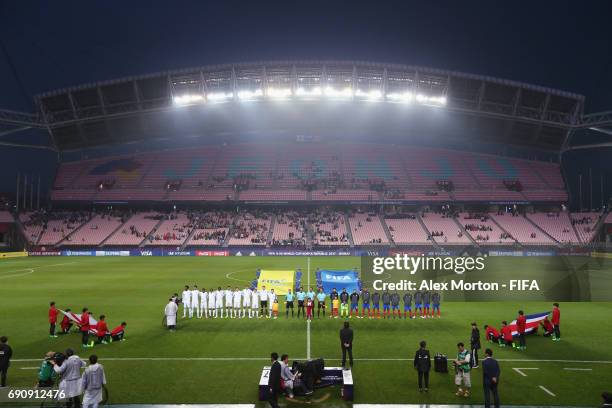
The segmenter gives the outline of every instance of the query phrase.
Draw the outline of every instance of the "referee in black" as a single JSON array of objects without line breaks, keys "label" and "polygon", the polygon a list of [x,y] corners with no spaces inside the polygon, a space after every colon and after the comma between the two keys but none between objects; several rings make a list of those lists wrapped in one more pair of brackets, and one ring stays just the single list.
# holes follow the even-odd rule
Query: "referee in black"
[{"label": "referee in black", "polygon": [[342,365],[343,369],[346,368],[346,358],[347,352],[349,357],[349,363],[352,368],[353,364],[353,356],[352,352],[353,338],[353,330],[349,326],[349,322],[345,321],[343,327],[340,331],[340,336],[342,352]]}]

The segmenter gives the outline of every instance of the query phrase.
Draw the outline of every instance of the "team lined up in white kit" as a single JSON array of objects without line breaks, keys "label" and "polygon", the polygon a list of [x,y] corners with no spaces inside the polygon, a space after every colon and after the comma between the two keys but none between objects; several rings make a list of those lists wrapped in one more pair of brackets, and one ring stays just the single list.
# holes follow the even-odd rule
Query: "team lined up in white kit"
[{"label": "team lined up in white kit", "polygon": [[248,314],[248,318],[272,317],[272,305],[278,301],[277,295],[274,292],[274,288],[269,291],[264,286],[259,290],[246,287],[241,290],[237,287],[234,290],[229,286],[224,290],[220,287],[216,290],[202,288],[200,291],[196,284],[191,288],[185,284],[185,288],[182,292],[182,298],[178,299],[176,293],[173,298],[183,304],[183,318],[191,318],[195,317],[200,318],[245,318]]}]

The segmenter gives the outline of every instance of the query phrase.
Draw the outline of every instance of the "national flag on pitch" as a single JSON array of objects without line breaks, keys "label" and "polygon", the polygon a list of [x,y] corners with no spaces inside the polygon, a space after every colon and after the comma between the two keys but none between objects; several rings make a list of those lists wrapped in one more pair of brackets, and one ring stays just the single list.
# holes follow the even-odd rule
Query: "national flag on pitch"
[{"label": "national flag on pitch", "polygon": [[[63,310],[59,309],[57,309],[72,321],[79,326],[81,326],[81,314],[77,314],[72,312],[67,312]],[[89,321],[90,327],[90,332],[97,335],[97,331],[95,328],[97,321],[90,315]]]},{"label": "national flag on pitch", "polygon": [[[540,324],[551,312],[542,312],[538,313],[529,315],[525,315],[526,321],[526,326],[525,333],[527,334],[532,333],[536,331]],[[516,320],[513,320],[509,325],[512,331],[512,336],[517,336],[518,334],[516,323]]]}]

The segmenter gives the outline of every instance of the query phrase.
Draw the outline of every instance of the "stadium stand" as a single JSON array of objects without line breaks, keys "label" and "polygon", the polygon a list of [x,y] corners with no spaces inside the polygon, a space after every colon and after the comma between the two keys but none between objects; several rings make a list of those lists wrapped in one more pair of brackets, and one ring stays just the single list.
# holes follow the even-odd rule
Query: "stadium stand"
[{"label": "stadium stand", "polygon": [[554,241],[545,234],[543,233],[523,216],[519,214],[505,213],[501,212],[496,214],[491,213],[490,216],[496,222],[513,237],[518,240],[521,244],[534,245],[553,245]]},{"label": "stadium stand", "polygon": [[203,245],[208,246],[219,246],[224,244],[226,239],[232,222],[233,215],[230,211],[215,211],[203,212],[197,211],[189,213],[190,227],[193,231],[185,246],[191,246]]},{"label": "stadium stand", "polygon": [[24,231],[25,236],[30,244],[37,244],[41,234],[43,230],[43,225],[41,221],[38,217],[39,213],[35,212],[26,212],[19,214],[19,219]]},{"label": "stadium stand", "polygon": [[527,218],[534,222],[540,228],[561,244],[578,244],[579,240],[574,231],[571,221],[567,212],[550,212],[546,213],[538,213],[526,214]]},{"label": "stadium stand", "polygon": [[77,246],[81,245],[96,246],[100,244],[111,234],[122,225],[123,221],[121,217],[110,214],[96,214],[91,217],[90,220],[81,226],[65,239],[61,243],[61,245],[72,246]]},{"label": "stadium stand", "polygon": [[593,239],[597,231],[596,227],[602,214],[597,212],[582,212],[580,213],[570,213],[571,221],[582,243],[586,244],[590,243]]},{"label": "stadium stand", "polygon": [[388,244],[389,242],[379,216],[374,213],[362,213],[354,211],[349,216],[349,223],[354,243],[357,245],[371,245]]},{"label": "stadium stand", "polygon": [[191,231],[191,225],[190,220],[187,214],[183,212],[174,212],[163,216],[163,221],[158,226],[155,231],[151,232],[147,238],[146,245],[149,246],[180,246],[186,241]]},{"label": "stadium stand", "polygon": [[344,215],[340,212],[329,209],[321,209],[313,212],[310,217],[312,226],[314,233],[313,245],[322,246],[346,246],[350,245],[348,233]]},{"label": "stadium stand", "polygon": [[511,234],[501,228],[490,218],[489,214],[477,213],[460,213],[458,218],[464,229],[478,244],[485,244],[489,245],[500,244],[513,244],[516,242]]},{"label": "stadium stand", "polygon": [[38,243],[40,245],[54,245],[65,239],[74,231],[84,223],[88,221],[90,217],[89,213],[83,212],[54,212],[52,213],[45,213],[45,219],[43,222],[43,230]]},{"label": "stadium stand", "polygon": [[230,238],[228,242],[229,246],[242,245],[264,246],[267,244],[271,220],[271,215],[265,212],[253,211],[252,212],[244,211],[237,215],[236,217],[230,231]]},{"label": "stadium stand", "polygon": [[11,223],[15,222],[15,221],[12,215],[9,211],[0,211],[0,223]]},{"label": "stadium stand", "polygon": [[397,244],[431,244],[431,240],[428,235],[427,231],[424,230],[417,218],[415,214],[397,213],[385,215],[385,221],[392,237],[393,241]]},{"label": "stadium stand", "polygon": [[150,233],[151,233],[162,218],[161,214],[154,212],[142,212],[134,215],[127,221],[103,243],[107,246],[136,246],[142,243]]},{"label": "stadium stand", "polygon": [[431,236],[433,237],[434,241],[440,244],[470,244],[471,242],[469,237],[465,234],[452,216],[432,212],[422,213],[422,219]]},{"label": "stadium stand", "polygon": [[287,212],[283,212],[276,215],[272,236],[272,246],[285,246],[302,247],[306,245],[307,229],[307,216],[296,211],[289,211]]}]

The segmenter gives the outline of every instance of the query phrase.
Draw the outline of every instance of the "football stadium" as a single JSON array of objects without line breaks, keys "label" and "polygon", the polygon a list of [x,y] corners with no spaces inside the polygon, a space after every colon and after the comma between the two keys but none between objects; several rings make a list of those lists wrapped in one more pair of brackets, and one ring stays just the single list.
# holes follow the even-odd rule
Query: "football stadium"
[{"label": "football stadium", "polygon": [[[50,5],[16,5],[8,9],[1,64],[7,91],[0,101],[0,361],[0,407],[288,407],[304,405],[355,408],[478,406],[608,406],[612,401],[612,245],[612,114],[588,86],[564,85],[562,71],[532,82],[518,72],[546,63],[545,57],[516,62],[516,77],[487,72],[474,63],[474,71],[455,69],[452,58],[438,69],[401,57],[390,63],[349,53],[330,58],[278,51],[288,59],[268,58],[241,44],[242,61],[222,52],[210,63],[179,45],[172,52],[183,65],[143,58],[135,39],[151,36],[150,50],[163,50],[146,26],[117,24],[118,33],[90,36],[109,11],[95,4],[73,11],[79,17],[91,13],[91,29],[78,22],[84,36],[70,41],[93,47],[81,56],[67,38],[72,23],[36,27],[38,39],[27,52],[17,34],[35,10],[56,16]],[[218,13],[219,21],[206,31],[209,41],[234,41],[219,29],[236,6],[192,3],[194,13]],[[104,69],[107,56],[133,53],[140,65]],[[170,11],[168,28],[189,14],[188,8]],[[28,52],[39,53],[40,67],[23,61]],[[65,68],[54,63],[65,53],[75,54]],[[376,37],[383,28],[364,25],[362,29]],[[168,10],[154,5],[151,18]],[[354,18],[368,17],[357,4]],[[409,11],[389,2],[399,15]],[[44,64],[55,65],[46,78]],[[125,15],[139,11],[127,4]]]}]

